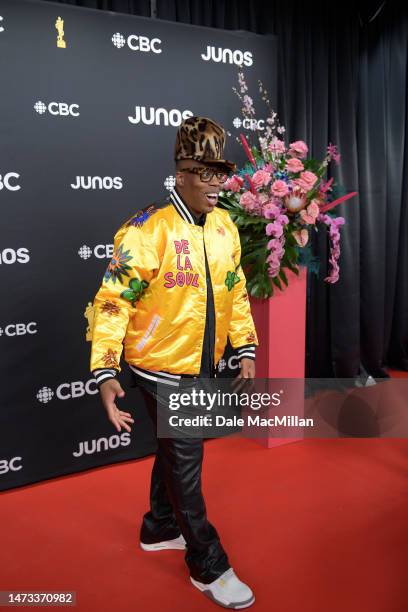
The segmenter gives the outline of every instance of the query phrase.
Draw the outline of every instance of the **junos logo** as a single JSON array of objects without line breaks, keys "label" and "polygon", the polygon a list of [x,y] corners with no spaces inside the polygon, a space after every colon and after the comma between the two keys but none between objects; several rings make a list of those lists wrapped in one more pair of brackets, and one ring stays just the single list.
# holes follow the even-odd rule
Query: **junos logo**
[{"label": "junos logo", "polygon": [[160,46],[162,42],[159,38],[155,38],[149,39],[149,37],[132,34],[126,38],[120,33],[115,33],[111,38],[113,45],[117,48],[123,48],[126,44],[133,51],[148,52],[152,52],[156,54],[162,53]]},{"label": "junos logo", "polygon": [[30,262],[29,249],[21,247],[16,250],[11,248],[6,248],[0,251],[0,264],[5,264],[24,263],[22,264]]},{"label": "junos logo", "polygon": [[18,336],[22,336],[28,334],[32,335],[38,333],[37,326],[37,322],[30,322],[28,323],[18,323],[10,324],[4,327],[4,329],[0,327],[0,336],[4,335],[11,337]]},{"label": "junos logo", "polygon": [[15,456],[9,460],[5,459],[0,460],[0,475],[8,473],[9,471],[13,471],[13,472],[21,470],[23,466],[21,464],[22,460],[22,456]]},{"label": "junos logo", "polygon": [[45,386],[40,389],[39,390],[36,395],[37,400],[41,403],[47,403],[51,401],[55,395],[59,400],[75,399],[82,397],[86,394],[93,395],[98,394],[98,389],[96,384],[96,380],[93,378],[86,382],[78,381],[63,383],[57,387],[55,392],[50,388]]},{"label": "junos logo", "polygon": [[129,432],[125,432],[120,435],[114,434],[108,438],[103,437],[89,441],[80,441],[78,450],[77,450],[72,453],[74,457],[79,457],[85,454],[90,455],[100,452],[103,450],[106,451],[110,449],[115,449],[121,446],[128,446],[131,441]]},{"label": "junos logo", "polygon": [[112,258],[113,252],[113,244],[109,244],[105,245],[99,244],[101,245],[96,245],[93,249],[85,244],[81,246],[78,251],[78,255],[83,259],[89,259],[93,255],[99,259]]},{"label": "junos logo", "polygon": [[249,67],[253,65],[253,60],[252,53],[248,51],[235,50],[233,51],[229,49],[222,49],[221,47],[207,46],[206,53],[201,54],[201,58],[206,61],[210,61],[225,63],[235,64],[239,66],[245,65]]},{"label": "junos logo", "polygon": [[239,129],[241,126],[245,129],[256,131],[254,130],[265,130],[265,120],[262,119],[258,120],[254,118],[246,118],[242,120],[237,116],[232,122],[235,128]]},{"label": "junos logo", "polygon": [[129,116],[128,118],[131,123],[135,124],[142,123],[148,125],[161,125],[177,127],[186,119],[193,116],[192,112],[188,110],[181,111],[177,109],[172,109],[169,111],[164,108],[160,108],[156,109],[152,107],[147,108],[143,106],[135,106],[135,117]]},{"label": "junos logo", "polygon": [[42,115],[48,111],[51,115],[64,117],[68,116],[77,117],[80,115],[79,110],[79,104],[68,104],[64,102],[51,102],[47,104],[41,101],[37,101],[34,105],[34,108],[38,114]]},{"label": "junos logo", "polygon": [[14,181],[20,178],[19,174],[15,172],[9,172],[3,175],[0,174],[0,192],[4,188],[12,191],[16,191],[21,189],[20,185]]},{"label": "junos logo", "polygon": [[86,190],[93,189],[91,190],[101,189],[111,190],[112,188],[117,190],[122,189],[123,185],[122,177],[103,177],[97,176],[93,177],[89,176],[76,176],[76,180],[75,183],[71,183],[71,189],[79,189],[81,188]]}]

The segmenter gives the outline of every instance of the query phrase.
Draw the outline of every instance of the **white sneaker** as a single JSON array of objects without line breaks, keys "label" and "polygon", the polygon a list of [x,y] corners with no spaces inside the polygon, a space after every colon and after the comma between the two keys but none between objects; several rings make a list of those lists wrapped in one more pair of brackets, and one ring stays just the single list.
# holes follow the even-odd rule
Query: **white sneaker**
[{"label": "white sneaker", "polygon": [[157,551],[167,549],[184,550],[186,547],[186,542],[182,534],[180,536],[174,539],[166,541],[163,541],[151,544],[146,544],[140,541],[140,546],[143,550],[148,551]]},{"label": "white sneaker", "polygon": [[232,567],[230,568],[213,582],[206,584],[197,581],[190,576],[191,583],[216,603],[224,607],[234,609],[242,609],[250,606],[255,602],[255,597],[252,591],[248,586],[238,579]]}]

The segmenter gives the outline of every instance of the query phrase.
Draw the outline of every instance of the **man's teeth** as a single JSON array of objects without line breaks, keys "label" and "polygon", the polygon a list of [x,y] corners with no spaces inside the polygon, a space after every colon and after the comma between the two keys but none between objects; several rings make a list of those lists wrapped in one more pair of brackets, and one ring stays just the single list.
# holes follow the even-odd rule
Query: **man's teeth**
[{"label": "man's teeth", "polygon": [[218,196],[218,194],[216,193],[208,193],[206,194],[207,198],[212,199],[216,199]]}]

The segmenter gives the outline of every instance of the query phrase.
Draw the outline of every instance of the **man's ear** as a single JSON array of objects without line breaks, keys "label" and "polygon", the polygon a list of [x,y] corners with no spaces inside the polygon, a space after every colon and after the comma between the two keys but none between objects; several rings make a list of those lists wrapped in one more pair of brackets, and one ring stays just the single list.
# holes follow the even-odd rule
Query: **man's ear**
[{"label": "man's ear", "polygon": [[185,176],[183,172],[177,171],[176,172],[176,185],[179,187],[183,187],[185,182]]}]

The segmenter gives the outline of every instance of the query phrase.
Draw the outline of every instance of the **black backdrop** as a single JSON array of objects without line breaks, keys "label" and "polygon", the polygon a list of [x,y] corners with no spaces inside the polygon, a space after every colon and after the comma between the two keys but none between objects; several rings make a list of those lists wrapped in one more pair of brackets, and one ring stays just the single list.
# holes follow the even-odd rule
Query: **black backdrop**
[{"label": "black backdrop", "polygon": [[[312,277],[309,281],[306,372],[312,377],[337,376],[352,377],[366,372],[376,377],[386,376],[385,365],[408,370],[408,227],[406,136],[407,132],[408,10],[406,3],[379,0],[333,3],[318,0],[311,3],[295,0],[161,0],[151,3],[145,0],[71,0],[76,4],[111,10],[129,12],[192,24],[278,35],[278,111],[291,139],[304,139],[311,144],[313,155],[319,156],[328,141],[338,143],[344,159],[337,176],[350,190],[359,190],[359,197],[340,207],[348,225],[344,234],[340,282],[333,288]],[[323,255],[327,244],[322,240],[315,247]]]},{"label": "black backdrop", "polygon": [[[134,413],[135,421],[131,433],[118,434],[104,414],[89,368],[89,347],[85,341],[85,306],[93,299],[110,258],[114,233],[135,211],[164,196],[175,180],[173,156],[176,128],[185,113],[209,115],[237,135],[240,131],[233,120],[240,117],[240,102],[231,89],[237,85],[238,66],[230,58],[239,62],[244,51],[252,55],[245,72],[251,89],[257,86],[257,78],[262,78],[276,103],[276,38],[216,30],[35,1],[0,0],[1,95],[0,100],[0,278],[2,293],[0,304],[0,365],[1,387],[0,434],[0,490],[54,476],[148,454],[155,449],[153,431],[142,403],[124,381],[128,396],[120,404]],[[225,62],[205,61],[207,45],[229,49]],[[245,155],[232,137],[227,144],[226,157],[242,162]],[[58,48],[55,22],[59,15],[64,21],[66,49]],[[234,354],[228,354],[222,375],[236,373],[238,365]],[[143,119],[137,123],[129,119],[137,115],[137,107]]]},{"label": "black backdrop", "polygon": [[[312,376],[355,376],[364,369],[373,376],[385,376],[384,365],[390,365],[408,370],[408,211],[406,182],[407,70],[408,9],[395,2],[357,2],[349,6],[318,1],[307,5],[297,0],[244,1],[240,0],[81,0],[60,3],[70,4],[164,19],[212,27],[277,35],[278,59],[278,111],[291,139],[303,138],[310,143],[314,155],[319,156],[329,140],[339,145],[344,159],[337,176],[349,189],[359,190],[359,197],[340,208],[348,223],[344,234],[340,282],[332,287],[309,277],[307,357],[307,375]],[[13,379],[12,390],[38,355],[26,347],[24,362]],[[58,207],[61,196],[51,181],[52,169],[51,165],[38,171],[50,184],[49,191]],[[26,212],[17,221],[34,227],[42,221]],[[43,425],[33,407],[31,431]],[[325,241],[316,245],[316,250],[324,255]],[[72,325],[80,325],[77,312]],[[115,199],[120,203],[120,192],[115,192]],[[108,243],[112,238],[108,234],[102,238]],[[13,404],[13,409],[19,417],[19,407]],[[30,143],[35,155],[35,143]]]}]

